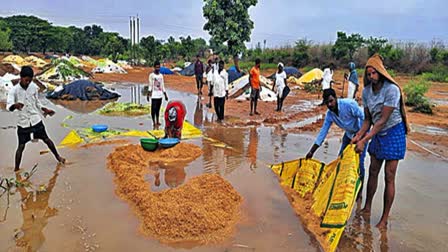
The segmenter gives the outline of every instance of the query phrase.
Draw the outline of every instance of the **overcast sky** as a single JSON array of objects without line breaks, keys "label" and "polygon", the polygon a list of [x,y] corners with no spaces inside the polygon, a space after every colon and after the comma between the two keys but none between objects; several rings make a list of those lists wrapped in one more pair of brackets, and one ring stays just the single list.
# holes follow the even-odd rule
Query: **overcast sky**
[{"label": "overcast sky", "polygon": [[[337,1],[331,0],[300,1],[296,0],[259,0],[257,6],[250,8],[250,14],[255,24],[249,45],[267,40],[267,46],[276,46],[290,44],[300,38],[305,38],[317,42],[328,42],[336,40],[336,31],[340,30],[349,33],[359,33],[365,37],[373,36],[378,37],[384,37],[394,41],[429,42],[434,39],[448,42],[448,0],[383,0],[369,1],[341,0]],[[54,0],[22,0],[20,1],[2,1],[0,8],[0,16],[7,16],[18,14],[32,14],[48,20],[53,24],[65,26],[74,25],[80,27],[92,24],[99,24],[107,31],[119,32],[123,37],[129,37],[129,16],[134,16],[138,14],[141,19],[141,36],[154,35],[159,39],[166,39],[171,35],[176,38],[187,35],[209,39],[208,33],[202,30],[205,20],[202,14],[203,0],[110,0],[106,1],[96,0],[78,0],[74,1]]]}]

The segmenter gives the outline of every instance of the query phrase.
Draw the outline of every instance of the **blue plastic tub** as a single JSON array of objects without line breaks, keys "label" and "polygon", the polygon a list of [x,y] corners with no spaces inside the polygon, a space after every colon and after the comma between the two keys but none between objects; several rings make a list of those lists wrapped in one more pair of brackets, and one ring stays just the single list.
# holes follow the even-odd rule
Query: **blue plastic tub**
[{"label": "blue plastic tub", "polygon": [[174,146],[178,144],[181,141],[177,138],[162,138],[164,139],[159,139],[159,144],[164,148],[169,148]]},{"label": "blue plastic tub", "polygon": [[96,124],[92,126],[92,129],[93,131],[98,133],[106,131],[109,128],[107,127],[109,126],[100,124]]}]

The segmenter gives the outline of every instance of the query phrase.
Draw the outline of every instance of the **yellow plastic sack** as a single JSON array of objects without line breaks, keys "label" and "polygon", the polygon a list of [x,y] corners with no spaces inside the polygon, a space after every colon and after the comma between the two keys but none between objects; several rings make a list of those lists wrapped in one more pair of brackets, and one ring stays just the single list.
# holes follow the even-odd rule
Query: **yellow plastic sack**
[{"label": "yellow plastic sack", "polygon": [[311,208],[313,213],[318,217],[324,219],[320,224],[321,230],[316,234],[319,238],[323,249],[331,252],[335,251],[353,209],[355,201],[361,185],[359,177],[359,156],[354,150],[354,145],[349,145],[344,151],[342,156],[321,168],[321,172],[314,184],[314,189],[312,182],[317,173],[320,162],[317,160],[308,160],[300,165],[300,160],[293,160],[278,164],[270,165],[271,169],[280,177],[280,184],[290,186],[294,178],[294,189],[301,197],[312,191],[312,201]]},{"label": "yellow plastic sack", "polygon": [[313,202],[312,209],[317,216],[323,216],[327,206],[331,190],[333,186],[334,180],[336,176],[336,169],[340,159],[336,159],[329,164],[325,166],[322,172],[316,188],[313,194]]},{"label": "yellow plastic sack", "polygon": [[307,193],[313,193],[317,182],[325,165],[325,164],[317,160],[313,159],[307,159],[301,158],[303,159],[299,159],[299,167],[292,184],[293,189],[303,198]]},{"label": "yellow plastic sack", "polygon": [[322,222],[321,227],[337,228],[344,227],[351,214],[351,208],[356,198],[361,182],[359,179],[359,155],[355,151],[353,145],[349,145],[344,151],[336,171],[336,177],[330,195],[330,199]]},{"label": "yellow plastic sack", "polygon": [[293,181],[296,175],[298,168],[299,164],[299,160],[291,160],[293,161],[282,162],[284,163],[273,165],[271,165],[271,169],[280,177],[280,184],[285,186],[292,187]]}]

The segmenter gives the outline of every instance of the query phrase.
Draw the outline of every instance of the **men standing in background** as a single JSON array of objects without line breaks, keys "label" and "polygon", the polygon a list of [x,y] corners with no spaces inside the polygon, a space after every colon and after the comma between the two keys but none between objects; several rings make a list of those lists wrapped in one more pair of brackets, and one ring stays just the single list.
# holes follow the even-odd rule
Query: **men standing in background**
[{"label": "men standing in background", "polygon": [[199,54],[196,56],[196,60],[194,64],[194,72],[195,74],[197,87],[198,91],[198,95],[202,95],[203,77],[204,70],[204,66],[200,59],[200,55]]}]

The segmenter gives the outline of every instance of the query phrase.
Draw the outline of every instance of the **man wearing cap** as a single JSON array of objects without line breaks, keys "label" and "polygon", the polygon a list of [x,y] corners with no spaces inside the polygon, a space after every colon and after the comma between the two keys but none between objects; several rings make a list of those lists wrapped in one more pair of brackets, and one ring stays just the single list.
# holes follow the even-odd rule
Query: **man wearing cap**
[{"label": "man wearing cap", "polygon": [[[364,119],[364,115],[363,111],[353,99],[337,99],[334,89],[330,88],[324,90],[323,94],[324,104],[326,104],[328,109],[325,118],[324,123],[312,147],[306,156],[306,158],[312,158],[315,152],[322,144],[325,139],[332,124],[334,123],[339,127],[345,131],[345,133],[342,139],[342,143],[338,154],[340,157],[347,145],[349,145],[352,139],[361,128]],[[364,175],[364,160],[366,153],[366,147],[360,157],[360,173],[361,181],[363,181]]]}]

